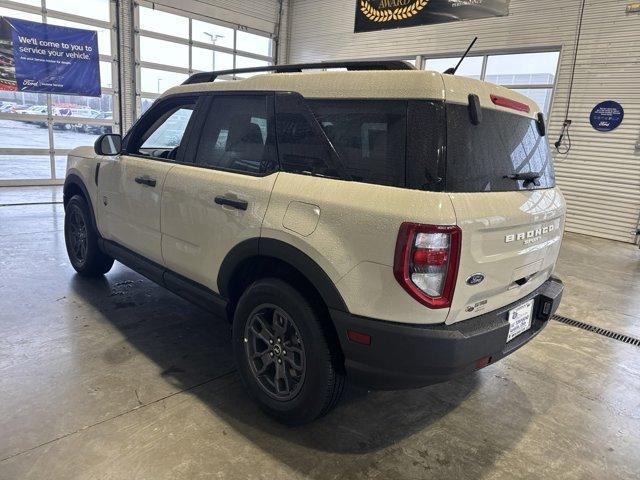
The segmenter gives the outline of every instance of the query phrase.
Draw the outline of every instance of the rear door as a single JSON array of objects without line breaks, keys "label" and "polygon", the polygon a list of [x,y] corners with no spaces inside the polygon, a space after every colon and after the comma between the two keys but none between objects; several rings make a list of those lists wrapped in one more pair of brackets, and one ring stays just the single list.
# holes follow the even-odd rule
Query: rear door
[{"label": "rear door", "polygon": [[[480,123],[471,123],[468,105],[450,103],[446,104],[447,122],[447,144],[446,187],[456,212],[457,222],[462,230],[462,247],[459,270],[451,310],[446,322],[451,323],[487,312],[516,301],[539,287],[552,273],[561,243],[565,210],[565,203],[561,193],[555,186],[555,176],[547,140],[537,122],[537,112],[527,103],[527,99],[511,92],[501,90],[494,93],[521,103],[506,107],[493,105],[490,93],[481,92],[483,105]],[[529,112],[517,111],[513,108],[529,107]]]},{"label": "rear door", "polygon": [[273,93],[218,93],[207,101],[207,114],[199,130],[193,133],[193,148],[189,148],[186,155],[194,163],[178,165],[169,172],[164,187],[162,199],[162,250],[165,264],[169,269],[218,292],[217,275],[221,263],[232,248],[247,239],[260,237],[260,232],[276,177],[276,156]]}]

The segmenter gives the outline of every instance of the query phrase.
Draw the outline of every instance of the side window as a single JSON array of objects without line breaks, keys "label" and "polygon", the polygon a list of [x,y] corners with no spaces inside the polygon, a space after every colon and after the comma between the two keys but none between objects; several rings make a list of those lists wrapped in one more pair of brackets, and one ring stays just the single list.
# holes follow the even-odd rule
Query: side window
[{"label": "side window", "polygon": [[407,111],[407,102],[391,100],[343,100],[328,99],[324,100],[308,100],[309,106],[331,142],[347,172],[354,181],[401,187],[405,185],[405,162]]},{"label": "side window", "polygon": [[268,95],[221,95],[215,96],[204,124],[196,156],[196,164],[241,172],[256,174],[265,173],[273,169],[275,162],[275,149],[273,129],[272,96]]},{"label": "side window", "polygon": [[171,149],[179,146],[189,121],[193,112],[193,107],[181,107],[172,110],[166,118],[149,136],[142,145],[140,149]]},{"label": "side window", "polygon": [[276,95],[277,140],[280,164],[282,170],[286,172],[308,174],[332,177],[340,177],[336,163],[335,155],[303,98],[296,94],[285,93]]},{"label": "side window", "polygon": [[155,158],[176,159],[184,135],[195,108],[196,98],[177,98],[168,100],[149,110],[142,118],[142,124],[137,127],[127,145],[127,153],[147,156]]}]

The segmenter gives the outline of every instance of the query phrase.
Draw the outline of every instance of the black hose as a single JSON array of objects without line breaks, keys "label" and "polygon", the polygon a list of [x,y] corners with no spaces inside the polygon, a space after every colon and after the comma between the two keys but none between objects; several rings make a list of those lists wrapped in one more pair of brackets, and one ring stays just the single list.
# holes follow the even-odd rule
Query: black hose
[{"label": "black hose", "polygon": [[[577,57],[581,38],[581,34],[585,8],[586,4],[586,0],[582,0],[575,45],[573,62],[567,103],[566,107],[564,123],[558,140],[555,145],[557,151],[562,154],[567,154],[571,149],[571,140],[569,131],[572,121],[568,118],[571,104],[577,61]],[[565,135],[567,139],[566,147],[562,148],[563,142]]]}]

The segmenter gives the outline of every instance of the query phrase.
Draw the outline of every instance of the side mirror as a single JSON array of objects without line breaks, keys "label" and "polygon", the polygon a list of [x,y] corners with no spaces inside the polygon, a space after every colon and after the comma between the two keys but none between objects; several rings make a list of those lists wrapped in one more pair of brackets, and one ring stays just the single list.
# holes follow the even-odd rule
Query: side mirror
[{"label": "side mirror", "polygon": [[94,144],[94,149],[97,155],[101,155],[112,156],[120,154],[122,150],[122,139],[121,135],[117,134],[103,134],[97,138]]},{"label": "side mirror", "polygon": [[544,137],[546,134],[546,127],[544,115],[540,112],[537,115],[536,124],[537,130],[541,137]]}]

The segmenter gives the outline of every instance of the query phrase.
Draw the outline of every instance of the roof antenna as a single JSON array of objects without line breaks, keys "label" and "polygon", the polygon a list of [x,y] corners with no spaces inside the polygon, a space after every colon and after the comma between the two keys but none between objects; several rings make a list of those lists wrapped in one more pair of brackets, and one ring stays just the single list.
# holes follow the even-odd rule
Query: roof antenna
[{"label": "roof antenna", "polygon": [[478,39],[477,35],[468,47],[456,66],[448,69],[444,72],[446,74],[455,75],[456,71],[457,71],[461,64],[468,54]]}]

